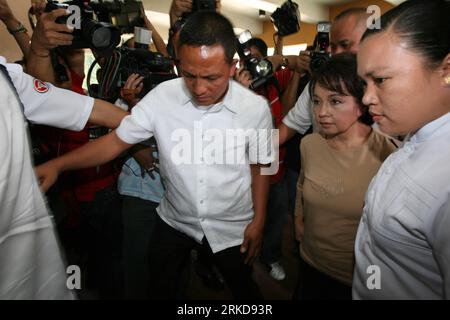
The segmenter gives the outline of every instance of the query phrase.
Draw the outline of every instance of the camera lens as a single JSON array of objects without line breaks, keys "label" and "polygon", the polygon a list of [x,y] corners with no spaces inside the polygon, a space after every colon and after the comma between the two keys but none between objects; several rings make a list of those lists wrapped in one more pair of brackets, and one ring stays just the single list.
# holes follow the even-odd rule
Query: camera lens
[{"label": "camera lens", "polygon": [[111,31],[107,28],[101,27],[99,28],[93,32],[92,37],[92,43],[94,47],[98,48],[102,48],[107,47],[110,45],[111,41]]}]

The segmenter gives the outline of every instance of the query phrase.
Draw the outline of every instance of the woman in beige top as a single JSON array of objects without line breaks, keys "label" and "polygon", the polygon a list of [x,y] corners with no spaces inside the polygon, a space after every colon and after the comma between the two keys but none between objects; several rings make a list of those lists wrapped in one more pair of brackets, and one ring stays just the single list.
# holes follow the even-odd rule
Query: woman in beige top
[{"label": "woman in beige top", "polygon": [[298,181],[295,226],[297,239],[300,243],[301,260],[299,278],[295,298],[300,299],[351,299],[352,276],[354,264],[354,242],[363,207],[365,193],[371,180],[384,160],[396,147],[395,142],[373,130],[371,126],[373,122],[366,107],[362,102],[364,91],[364,82],[357,76],[356,57],[352,53],[334,56],[313,74],[310,88],[313,99],[315,121],[319,124],[320,134],[312,134],[303,139],[301,145],[301,173]]}]

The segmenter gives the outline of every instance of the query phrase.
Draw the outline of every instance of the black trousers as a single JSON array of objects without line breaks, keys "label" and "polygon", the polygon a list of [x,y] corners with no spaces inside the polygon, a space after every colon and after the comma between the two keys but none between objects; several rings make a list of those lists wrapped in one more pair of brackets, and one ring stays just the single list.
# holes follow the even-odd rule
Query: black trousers
[{"label": "black trousers", "polygon": [[293,300],[352,300],[352,288],[319,271],[311,266],[300,257],[299,266],[298,282],[293,296]]},{"label": "black trousers", "polygon": [[244,264],[246,254],[240,254],[240,246],[232,247],[213,254],[209,245],[205,237],[201,245],[185,234],[180,232],[168,225],[158,216],[154,231],[151,236],[149,252],[150,264],[150,297],[153,299],[166,299],[185,298],[178,295],[180,288],[186,288],[187,284],[183,273],[190,259],[190,253],[192,249],[197,248],[207,251],[204,253],[212,255],[213,261],[222,274],[226,283],[231,291],[235,299],[262,299],[261,293],[258,287],[251,277],[252,267]]}]

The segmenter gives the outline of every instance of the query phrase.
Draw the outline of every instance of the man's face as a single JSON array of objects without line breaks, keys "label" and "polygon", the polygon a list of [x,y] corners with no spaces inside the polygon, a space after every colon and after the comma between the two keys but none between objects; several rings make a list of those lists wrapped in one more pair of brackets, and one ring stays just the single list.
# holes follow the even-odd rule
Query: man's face
[{"label": "man's face", "polygon": [[358,63],[358,73],[366,83],[366,88],[363,103],[368,106],[374,120],[383,132],[393,135],[404,135],[417,130],[427,123],[437,118],[443,113],[449,112],[441,109],[442,103],[439,99],[442,95],[441,74],[429,69],[423,57],[418,54],[407,49],[406,45],[391,31],[386,31],[369,37],[363,41],[357,57]]},{"label": "man's face", "polygon": [[184,45],[179,48],[178,52],[180,61],[181,74],[187,87],[190,92],[195,103],[200,106],[207,106],[215,104],[221,101],[227,92],[230,78],[234,75],[236,68],[236,60],[230,64],[226,61],[224,49],[221,45],[207,46],[196,46]]},{"label": "man's face", "polygon": [[333,55],[345,52],[350,53],[357,53],[359,48],[359,44],[362,36],[366,29],[365,24],[361,23],[357,15],[351,15],[334,22],[332,25],[330,33],[330,44],[331,54]]}]

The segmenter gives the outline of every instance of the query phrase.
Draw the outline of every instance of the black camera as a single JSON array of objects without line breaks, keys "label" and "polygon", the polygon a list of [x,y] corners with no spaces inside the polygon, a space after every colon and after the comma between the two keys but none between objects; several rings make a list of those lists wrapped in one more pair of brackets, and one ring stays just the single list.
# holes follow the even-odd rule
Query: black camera
[{"label": "black camera", "polygon": [[252,38],[251,31],[246,30],[237,37],[236,42],[237,51],[240,58],[244,63],[245,69],[249,71],[251,75],[253,80],[250,86],[250,89],[254,90],[267,82],[273,75],[273,68],[272,64],[269,60],[265,59],[259,59],[251,55],[251,46],[249,42]]},{"label": "black camera", "polygon": [[68,47],[73,49],[90,48],[98,55],[107,55],[111,53],[120,42],[120,31],[109,23],[96,21],[94,18],[94,11],[91,6],[87,4],[82,0],[76,0],[60,3],[55,0],[49,0],[46,6],[45,12],[50,12],[57,9],[64,9],[72,12],[70,15],[57,18],[56,23],[69,25],[75,28],[72,34],[74,37],[72,44]]},{"label": "black camera", "polygon": [[272,21],[279,36],[285,36],[296,33],[300,30],[300,13],[298,8],[298,4],[289,0],[284,3],[272,13],[271,17],[271,21]]},{"label": "black camera", "polygon": [[88,86],[90,95],[102,99],[113,102],[119,97],[120,90],[124,85],[130,75],[134,74],[138,74],[144,77],[143,84],[143,89],[138,97],[141,98],[145,95],[160,83],[176,78],[176,74],[173,71],[173,60],[165,57],[161,53],[154,52],[141,48],[130,48],[123,46],[114,51],[113,54],[102,63],[101,76],[99,83],[97,92],[91,91],[90,78],[95,62],[91,67],[88,74]]},{"label": "black camera", "polygon": [[187,19],[190,15],[191,14],[197,11],[215,11],[216,9],[216,0],[193,0],[192,5],[192,10],[183,14],[183,19]]},{"label": "black camera", "polygon": [[145,25],[144,18],[142,15],[143,9],[143,5],[141,1],[131,0],[98,0],[94,1],[91,1],[90,4],[97,16],[99,21],[110,23],[120,30],[122,34],[127,33],[134,33],[134,27],[142,27]]},{"label": "black camera", "polygon": [[330,26],[330,22],[319,22],[317,26],[316,46],[315,50],[311,54],[310,70],[313,72],[330,59],[330,55],[327,51],[330,44],[329,38]]}]

